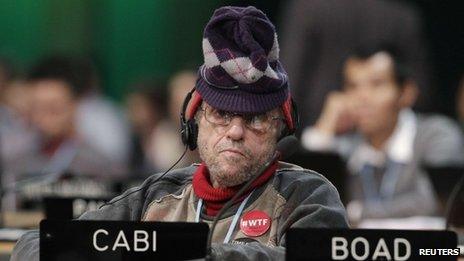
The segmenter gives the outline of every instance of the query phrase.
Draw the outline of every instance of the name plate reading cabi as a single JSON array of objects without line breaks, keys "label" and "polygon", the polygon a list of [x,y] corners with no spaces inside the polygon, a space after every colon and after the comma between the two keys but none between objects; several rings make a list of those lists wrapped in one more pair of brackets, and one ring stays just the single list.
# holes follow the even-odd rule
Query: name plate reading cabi
[{"label": "name plate reading cabi", "polygon": [[87,221],[43,220],[40,225],[40,260],[67,260],[71,261],[84,260],[99,260],[103,261],[110,260],[155,260],[185,260],[205,257],[206,241],[209,229],[205,223],[163,222],[104,221]]},{"label": "name plate reading cabi", "polygon": [[414,261],[419,260],[456,260],[459,253],[457,246],[457,236],[454,232],[446,231],[391,230],[365,229],[292,229],[286,234],[287,242],[287,260],[394,260],[403,261],[410,260]]}]

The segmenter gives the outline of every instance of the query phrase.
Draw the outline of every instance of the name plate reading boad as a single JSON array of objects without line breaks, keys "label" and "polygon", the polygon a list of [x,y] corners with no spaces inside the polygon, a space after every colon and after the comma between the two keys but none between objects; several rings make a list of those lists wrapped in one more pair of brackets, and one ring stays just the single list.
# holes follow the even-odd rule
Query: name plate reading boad
[{"label": "name plate reading boad", "polygon": [[420,260],[457,260],[459,253],[457,246],[457,236],[454,232],[446,231],[394,230],[360,229],[302,229],[296,228],[288,231],[286,235],[286,260],[380,260],[393,260],[404,261],[409,260],[413,261]]},{"label": "name plate reading boad", "polygon": [[201,258],[205,257],[206,241],[209,229],[206,223],[166,222],[146,222],[124,221],[89,221],[43,220],[40,225],[40,260],[54,261],[63,260],[71,261],[92,260],[100,261],[137,260],[185,260]]}]

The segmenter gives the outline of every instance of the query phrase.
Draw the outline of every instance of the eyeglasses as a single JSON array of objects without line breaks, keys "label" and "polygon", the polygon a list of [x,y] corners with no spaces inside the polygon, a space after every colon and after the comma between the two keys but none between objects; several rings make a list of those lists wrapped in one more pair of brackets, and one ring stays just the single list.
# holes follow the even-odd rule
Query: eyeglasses
[{"label": "eyeglasses", "polygon": [[199,110],[203,111],[205,118],[208,122],[214,125],[224,126],[228,126],[234,117],[238,117],[242,118],[244,122],[246,127],[251,130],[258,133],[263,133],[267,131],[271,128],[272,124],[275,120],[285,120],[284,118],[271,114],[270,112],[261,114],[245,114],[235,113],[219,110],[209,106],[205,106]]}]

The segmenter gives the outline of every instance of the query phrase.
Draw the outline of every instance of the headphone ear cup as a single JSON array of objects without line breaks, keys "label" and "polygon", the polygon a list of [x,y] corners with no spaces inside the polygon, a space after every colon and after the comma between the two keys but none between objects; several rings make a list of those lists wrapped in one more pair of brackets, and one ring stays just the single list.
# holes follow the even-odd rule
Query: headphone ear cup
[{"label": "headphone ear cup", "polygon": [[299,127],[300,123],[300,119],[297,106],[295,102],[292,97],[291,102],[291,113],[293,124],[293,128],[290,132],[289,135],[293,135]]},{"label": "headphone ear cup", "polygon": [[194,119],[187,120],[187,122],[186,123],[184,119],[181,119],[181,139],[183,144],[189,146],[187,147],[191,150],[195,150],[197,147],[198,127],[198,126]]},{"label": "headphone ear cup", "polygon": [[180,136],[181,134],[181,140],[184,145],[188,145],[189,130],[186,123],[184,118],[181,115],[180,125],[181,123],[181,131]]},{"label": "headphone ear cup", "polygon": [[198,126],[194,118],[192,119],[186,119],[186,111],[189,103],[195,90],[195,88],[193,88],[186,96],[183,103],[182,108],[181,115],[180,113],[181,135],[181,139],[183,144],[189,146],[187,147],[191,150],[196,150],[197,146]]},{"label": "headphone ear cup", "polygon": [[188,137],[187,137],[189,149],[193,151],[194,150],[197,148],[198,129],[198,125],[195,120],[196,119],[190,119],[187,121]]}]

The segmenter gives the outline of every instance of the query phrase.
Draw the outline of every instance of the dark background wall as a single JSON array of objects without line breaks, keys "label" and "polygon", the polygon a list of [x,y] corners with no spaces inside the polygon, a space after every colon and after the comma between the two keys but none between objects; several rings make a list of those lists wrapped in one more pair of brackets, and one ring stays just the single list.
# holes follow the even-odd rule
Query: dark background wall
[{"label": "dark background wall", "polygon": [[93,59],[100,71],[105,92],[118,101],[124,96],[128,84],[141,78],[151,76],[165,78],[180,68],[195,67],[201,62],[201,44],[202,30],[215,8],[221,5],[221,1],[167,0],[139,0],[135,1],[117,0],[12,0],[0,0],[0,55],[9,59],[20,69],[24,71],[39,58],[45,55],[57,53],[88,56]]},{"label": "dark background wall", "polygon": [[460,77],[464,76],[464,1],[409,0],[408,2],[417,7],[420,12],[423,16],[425,37],[428,41],[430,61],[433,67],[433,85],[436,95],[436,104],[434,109],[449,115],[454,116],[455,112],[454,107],[454,103],[456,90]]}]

